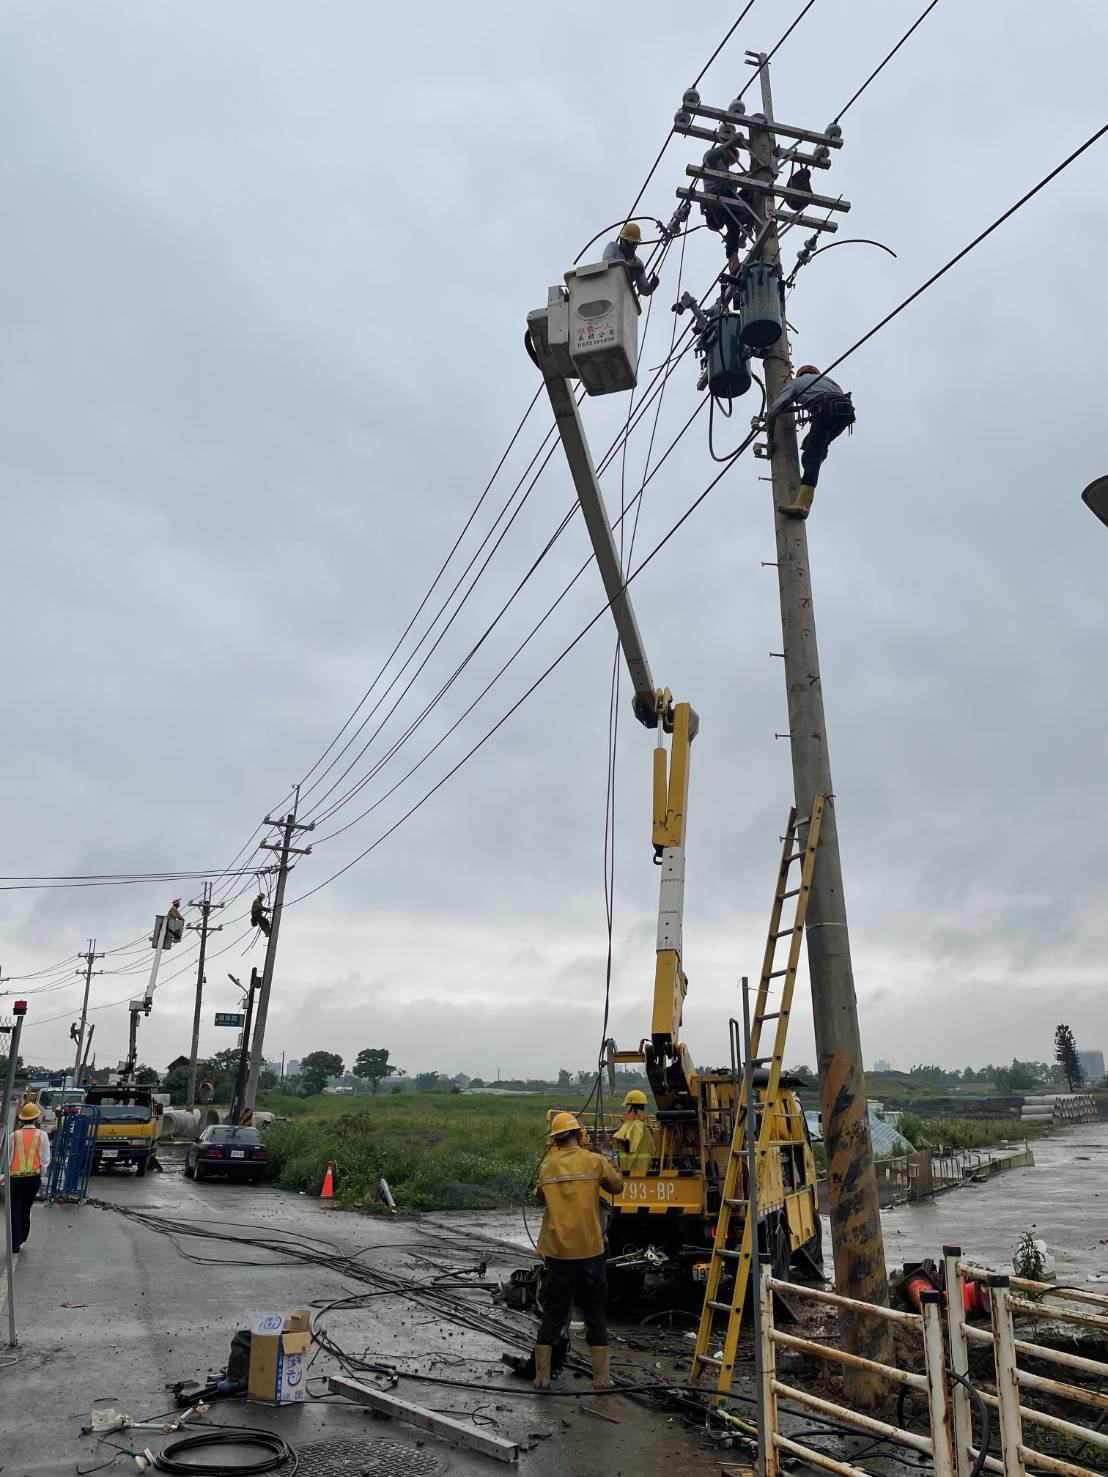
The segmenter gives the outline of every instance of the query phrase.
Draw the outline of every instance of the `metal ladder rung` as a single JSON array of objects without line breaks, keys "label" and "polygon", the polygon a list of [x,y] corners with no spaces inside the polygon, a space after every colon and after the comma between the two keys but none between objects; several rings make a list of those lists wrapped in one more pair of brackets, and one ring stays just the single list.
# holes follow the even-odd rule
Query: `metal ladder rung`
[{"label": "metal ladder rung", "polygon": [[765,1012],[760,1018],[763,1022],[769,1020],[777,1019],[784,1015],[789,1013],[785,1011],[775,1011],[773,1012]]},{"label": "metal ladder rung", "polygon": [[767,975],[767,979],[772,979],[786,976],[791,971],[787,968],[776,970],[777,971],[772,971]]},{"label": "metal ladder rung", "polygon": [[708,1364],[717,1367],[722,1366],[723,1362],[722,1356],[702,1354],[696,1353],[693,1358],[699,1363]]},{"label": "metal ladder rung", "polygon": [[708,1306],[714,1310],[729,1313],[733,1311],[731,1303],[709,1299]]},{"label": "metal ladder rung", "polygon": [[783,857],[783,867],[787,867],[797,860],[803,859],[806,854],[806,849],[800,850]]},{"label": "metal ladder rung", "polygon": [[724,1203],[731,1208],[746,1208],[748,1204],[747,1199],[733,1198],[725,1198]]},{"label": "metal ladder rung", "polygon": [[776,1058],[772,1055],[754,1057],[750,1059],[750,1065],[755,1066],[766,1065],[774,1062]]},{"label": "metal ladder rung", "polygon": [[791,927],[774,932],[771,936],[775,941],[782,938],[787,937],[799,931],[799,927],[795,924]]},{"label": "metal ladder rung", "polygon": [[722,1259],[732,1261],[741,1259],[743,1253],[738,1250],[720,1248],[715,1251],[715,1255]]},{"label": "metal ladder rung", "polygon": [[789,898],[794,897],[799,895],[802,890],[800,887],[783,892],[780,897],[782,901]]}]

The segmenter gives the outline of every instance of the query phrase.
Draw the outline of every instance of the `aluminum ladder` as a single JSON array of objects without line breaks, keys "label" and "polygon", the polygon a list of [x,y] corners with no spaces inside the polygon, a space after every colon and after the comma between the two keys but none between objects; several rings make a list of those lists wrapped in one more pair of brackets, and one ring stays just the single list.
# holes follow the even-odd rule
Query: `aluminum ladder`
[{"label": "aluminum ladder", "polygon": [[[790,810],[770,917],[769,930],[751,1024],[751,1067],[769,1067],[768,1079],[760,1095],[756,1150],[759,1167],[770,1144],[792,1002],[825,801],[822,795],[815,796],[810,817],[798,818],[795,806]],[[739,1095],[692,1368],[694,1382],[709,1368],[717,1373],[717,1393],[726,1394],[731,1388],[742,1320],[748,1293],[757,1297],[757,1287],[752,1282],[752,1268],[757,1251],[754,1219],[747,1212],[748,1202],[744,1193],[746,1158],[746,1115],[749,1109],[743,1090]],[[772,1050],[760,1055],[763,1027],[768,1021],[776,1021]],[[735,1271],[730,1301],[720,1299],[720,1286],[726,1269]],[[733,1213],[743,1217],[742,1235],[737,1248],[730,1245]],[[781,981],[778,1009],[767,1010],[774,981]],[[792,924],[785,926],[781,920],[788,902],[796,900]],[[788,939],[787,959],[782,968],[777,963],[778,945]],[[720,1356],[710,1351],[720,1343],[719,1320],[727,1319]],[[759,1092],[754,1090],[757,1112]]]}]

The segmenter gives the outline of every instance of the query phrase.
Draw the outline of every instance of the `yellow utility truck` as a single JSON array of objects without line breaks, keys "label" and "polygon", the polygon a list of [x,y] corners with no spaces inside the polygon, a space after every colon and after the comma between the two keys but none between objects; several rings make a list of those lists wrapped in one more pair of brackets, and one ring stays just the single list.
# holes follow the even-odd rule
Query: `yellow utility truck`
[{"label": "yellow utility truck", "polygon": [[152,1088],[125,1084],[90,1087],[85,1098],[86,1103],[99,1109],[100,1121],[96,1136],[93,1159],[93,1172],[118,1164],[134,1164],[138,1175],[145,1175],[149,1164],[154,1156],[160,1124],[161,1104],[154,1101]]},{"label": "yellow utility truck", "polygon": [[[623,1192],[612,1199],[608,1238],[612,1282],[636,1285],[651,1270],[707,1282],[719,1226],[733,1258],[743,1239],[745,1213],[731,1213],[740,1200],[750,1201],[745,1182],[737,1193],[736,1118],[742,1135],[741,1079],[733,1035],[727,1069],[697,1070],[679,1034],[688,982],[684,967],[683,918],[686,825],[691,749],[699,728],[699,716],[687,702],[675,703],[669,690],[655,685],[629,593],[628,582],[597,479],[571,380],[579,377],[590,395],[632,389],[636,382],[638,304],[622,262],[578,268],[565,276],[568,289],[550,288],[547,307],[528,314],[527,348],[543,377],[630,675],[635,717],[657,737],[653,757],[653,861],[661,869],[656,961],[650,1029],[632,1051],[606,1043],[607,1067],[633,1063],[646,1073],[657,1107],[648,1122],[654,1150],[648,1165],[626,1172]],[[772,1257],[777,1276],[795,1269],[811,1276],[823,1276],[814,1155],[793,1083],[779,1077],[783,1031],[772,1056],[751,1058],[760,1149],[756,1191],[758,1249]],[[779,930],[781,899],[796,895],[780,878],[769,938],[793,936],[792,973],[802,926]],[[614,1122],[609,1114],[585,1114],[597,1149],[610,1153]],[[774,1012],[766,1011],[767,990],[759,989],[757,1033]],[[768,1097],[769,1135],[762,1133],[764,1099]]]}]

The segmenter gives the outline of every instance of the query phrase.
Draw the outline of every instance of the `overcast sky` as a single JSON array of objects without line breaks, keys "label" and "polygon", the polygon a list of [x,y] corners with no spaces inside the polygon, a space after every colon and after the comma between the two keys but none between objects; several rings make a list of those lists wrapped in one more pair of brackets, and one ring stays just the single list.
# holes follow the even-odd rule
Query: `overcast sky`
[{"label": "overcast sky", "polygon": [[[738,7],[595,4],[374,7],[353,3],[13,4],[0,12],[0,437],[3,447],[5,658],[2,870],[7,876],[218,868],[263,865],[255,828],[330,742],[392,649],[486,483],[539,381],[521,346],[524,321],[590,237],[627,211],[681,100]],[[832,448],[808,529],[865,1059],[964,1065],[1049,1054],[1054,1023],[1066,1019],[1083,1047],[1108,1047],[1104,738],[1108,725],[1108,536],[1077,496],[1107,466],[1103,430],[1108,144],[1099,144],[836,373],[857,404],[857,432]],[[286,914],[266,1046],[271,1054],[384,1045],[407,1070],[550,1073],[595,1061],[604,991],[602,840],[611,633],[605,620],[454,778],[362,862]],[[827,364],[1102,123],[1108,14],[1099,0],[1063,0],[1049,15],[1002,0],[944,0],[844,120],[845,146],[814,186],[852,201],[840,235],[879,238],[897,258],[857,245],[823,255],[801,274],[789,307],[797,361]],[[691,785],[687,873],[687,1038],[698,1061],[722,1061],[738,976],[757,973],[791,784],[780,641],[770,490],[749,456],[736,465],[633,586],[656,677],[701,712]],[[494,724],[601,606],[596,570],[585,576],[486,698],[414,776],[343,835],[321,839],[373,803],[458,719],[588,555],[577,517],[427,721],[314,840],[288,885],[293,900],[366,849]],[[531,566],[574,496],[557,451],[463,609],[401,704],[380,684],[364,734],[304,802],[310,812],[384,718],[388,722],[329,804],[405,734]],[[631,719],[625,683],[619,748],[613,1033],[628,1047],[649,1029],[657,882],[650,846],[650,737]],[[922,0],[818,0],[772,67],[777,117],[822,128],[922,8]],[[0,912],[0,962],[14,976],[139,939],[172,896],[197,883],[6,893]],[[716,471],[700,419],[646,490],[636,550],[647,554]],[[242,937],[250,876],[216,886],[233,896],[209,957],[202,1053],[233,1042],[210,1022],[263,951]],[[159,1065],[188,1048],[195,952],[171,953],[139,1053]],[[550,425],[539,404],[391,676],[494,522]],[[30,998],[24,1055],[62,1065],[80,994],[64,962]],[[749,76],[742,50],[773,46],[800,3],[759,0],[701,85],[723,107]],[[142,946],[107,957],[92,990],[96,1006],[141,993],[151,954]],[[652,305],[643,363],[666,358],[679,288],[676,249]],[[667,220],[696,144],[673,139],[642,203]],[[669,380],[654,459],[699,402],[691,358]],[[703,229],[688,236],[682,284],[701,294],[722,262],[719,241]],[[628,412],[623,396],[584,407],[598,458]],[[98,1060],[125,1052],[127,1010],[95,1011]],[[805,979],[788,1057],[814,1059]],[[623,487],[630,498],[643,477],[649,423],[632,439]],[[757,407],[750,398],[717,437],[733,445]],[[618,509],[619,464],[603,484]]]}]

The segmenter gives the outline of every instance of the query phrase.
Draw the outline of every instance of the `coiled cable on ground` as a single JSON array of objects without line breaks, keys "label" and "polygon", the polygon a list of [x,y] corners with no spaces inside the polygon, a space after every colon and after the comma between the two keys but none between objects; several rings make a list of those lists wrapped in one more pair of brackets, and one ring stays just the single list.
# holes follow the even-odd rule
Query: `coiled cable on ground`
[{"label": "coiled cable on ground", "polygon": [[[293,1477],[299,1466],[299,1455],[282,1436],[270,1431],[244,1428],[217,1428],[171,1441],[156,1458],[155,1465],[159,1471],[196,1477],[223,1477],[230,1471],[247,1477],[272,1471],[292,1460],[286,1477]],[[267,1449],[269,1454],[256,1461],[235,1460],[232,1466],[222,1455],[210,1462],[194,1460],[191,1455],[187,1460],[178,1460],[183,1454],[212,1449],[217,1452],[229,1446],[253,1446]]]}]

